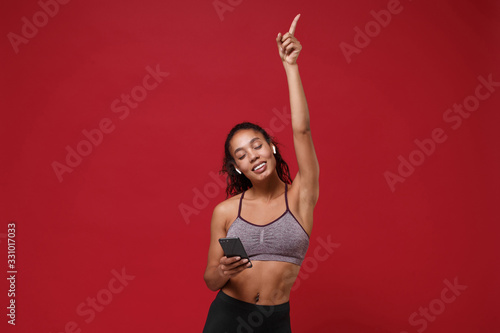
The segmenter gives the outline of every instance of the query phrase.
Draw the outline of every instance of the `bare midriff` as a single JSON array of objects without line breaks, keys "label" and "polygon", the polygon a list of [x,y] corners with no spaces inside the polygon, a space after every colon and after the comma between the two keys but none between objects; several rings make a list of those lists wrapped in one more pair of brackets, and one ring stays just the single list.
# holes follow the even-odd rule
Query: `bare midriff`
[{"label": "bare midriff", "polygon": [[289,301],[290,291],[298,275],[300,268],[298,265],[286,262],[270,261],[252,261],[253,267],[246,269],[236,276],[230,279],[222,289],[223,292],[232,297],[245,302],[261,305],[277,305],[285,303]]}]

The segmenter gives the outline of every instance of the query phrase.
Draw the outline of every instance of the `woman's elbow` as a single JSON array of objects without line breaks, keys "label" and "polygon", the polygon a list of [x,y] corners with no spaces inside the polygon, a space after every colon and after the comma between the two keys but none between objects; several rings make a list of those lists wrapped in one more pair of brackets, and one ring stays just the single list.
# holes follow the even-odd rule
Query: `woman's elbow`
[{"label": "woman's elbow", "polygon": [[219,288],[215,284],[213,280],[214,279],[209,276],[211,275],[207,273],[209,272],[205,272],[204,276],[204,280],[207,287],[212,291],[217,291]]}]

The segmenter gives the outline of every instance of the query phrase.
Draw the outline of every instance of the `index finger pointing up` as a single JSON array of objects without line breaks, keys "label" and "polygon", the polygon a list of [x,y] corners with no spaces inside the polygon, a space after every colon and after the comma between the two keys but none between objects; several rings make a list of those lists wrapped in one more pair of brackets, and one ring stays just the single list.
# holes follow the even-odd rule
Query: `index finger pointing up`
[{"label": "index finger pointing up", "polygon": [[289,31],[291,35],[292,33],[292,36],[295,32],[297,23],[299,19],[300,15],[299,13],[294,19],[291,25]]}]

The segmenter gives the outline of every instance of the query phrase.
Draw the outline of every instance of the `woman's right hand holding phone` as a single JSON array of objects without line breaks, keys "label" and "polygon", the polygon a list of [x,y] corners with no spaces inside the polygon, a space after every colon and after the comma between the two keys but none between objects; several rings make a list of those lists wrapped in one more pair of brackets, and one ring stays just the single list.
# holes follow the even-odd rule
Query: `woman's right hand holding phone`
[{"label": "woman's right hand holding phone", "polygon": [[235,276],[245,269],[251,267],[251,264],[248,259],[241,259],[241,257],[228,257],[224,256],[220,259],[220,263],[218,267],[218,270],[222,277],[231,278]]}]

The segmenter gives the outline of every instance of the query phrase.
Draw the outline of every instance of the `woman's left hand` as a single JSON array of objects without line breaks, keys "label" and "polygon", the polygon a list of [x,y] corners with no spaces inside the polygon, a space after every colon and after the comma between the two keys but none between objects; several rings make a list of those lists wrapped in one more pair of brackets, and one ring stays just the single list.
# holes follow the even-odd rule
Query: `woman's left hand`
[{"label": "woman's left hand", "polygon": [[295,18],[290,27],[289,31],[284,35],[278,34],[276,40],[279,51],[279,55],[283,62],[291,65],[296,64],[297,59],[300,52],[302,48],[302,46],[298,40],[294,36],[295,31],[296,27],[300,14],[298,14]]}]

